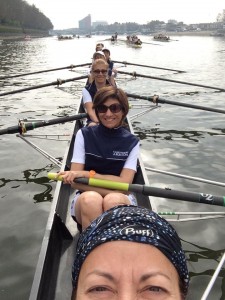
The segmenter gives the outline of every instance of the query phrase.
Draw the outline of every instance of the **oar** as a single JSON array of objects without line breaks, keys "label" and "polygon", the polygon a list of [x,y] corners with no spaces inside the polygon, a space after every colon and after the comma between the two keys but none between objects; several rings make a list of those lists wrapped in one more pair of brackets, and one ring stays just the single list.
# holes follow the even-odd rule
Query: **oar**
[{"label": "oar", "polygon": [[204,293],[201,298],[201,300],[206,300],[208,297],[218,276],[220,272],[220,271],[222,268],[225,261],[225,253],[224,253],[221,260],[216,269],[206,289]]},{"label": "oar", "polygon": [[117,73],[128,75],[135,77],[138,77],[147,78],[159,80],[171,82],[182,84],[188,85],[201,87],[206,88],[214,89],[222,91],[225,91],[225,89],[223,88],[215,87],[207,85],[197,84],[198,83],[193,83],[182,81],[180,81],[169,79],[158,77],[148,75],[138,74],[135,72],[130,73],[128,72],[121,71],[117,71]]},{"label": "oar", "polygon": [[87,117],[87,114],[85,113],[81,113],[83,114],[79,114],[70,116],[63,117],[47,120],[42,120],[44,121],[25,123],[21,123],[18,125],[10,127],[3,129],[0,130],[0,135],[7,134],[19,133],[21,134],[29,130],[32,130],[36,128],[52,125],[69,122],[72,121],[82,119]]},{"label": "oar", "polygon": [[[91,186],[98,187],[114,190],[128,191],[143,194],[143,195],[159,197],[185,201],[192,202],[221,206],[225,206],[225,196],[214,196],[210,194],[199,193],[182,191],[172,190],[168,188],[163,189],[163,188],[152,187],[145,185],[136,184],[132,184],[117,182],[92,178],[76,178],[74,182],[84,184]],[[62,176],[58,176],[57,173],[48,173],[48,178],[55,180],[63,180]]]},{"label": "oar", "polygon": [[[124,61],[117,61],[113,60],[113,62],[118,63],[124,64],[126,65],[130,65],[144,67],[158,69],[170,71],[181,73],[185,73],[186,71],[179,70],[166,68],[160,67],[150,66],[148,65],[136,64]],[[126,73],[130,75],[130,74],[134,74],[132,73]],[[122,72],[121,74],[123,74]]]},{"label": "oar", "polygon": [[3,96],[18,93],[31,90],[37,89],[41,88],[55,85],[59,85],[64,84],[64,83],[87,78],[89,77],[86,75],[78,77],[62,80],[64,79],[59,79],[56,81],[50,83],[38,85],[21,89],[16,90],[8,92],[0,93],[0,96]]},{"label": "oar", "polygon": [[69,66],[56,68],[44,70],[34,72],[19,74],[7,76],[0,76],[0,80],[8,79],[13,78],[25,76],[30,75],[42,73],[56,71],[66,69],[71,69],[79,67],[88,66],[92,64],[90,63],[86,63],[84,64],[76,65],[72,65],[72,64]]},{"label": "oar", "polygon": [[142,42],[142,44],[149,44],[153,45],[162,46],[162,44],[157,44],[149,42]]},{"label": "oar", "polygon": [[153,102],[165,104],[165,103],[167,104],[179,106],[190,108],[198,109],[201,110],[208,111],[225,114],[225,110],[214,108],[206,107],[198,105],[185,103],[178,102],[174,101],[166,100],[161,98],[149,97],[143,96],[127,93],[126,94],[127,96],[132,98],[141,99]]}]

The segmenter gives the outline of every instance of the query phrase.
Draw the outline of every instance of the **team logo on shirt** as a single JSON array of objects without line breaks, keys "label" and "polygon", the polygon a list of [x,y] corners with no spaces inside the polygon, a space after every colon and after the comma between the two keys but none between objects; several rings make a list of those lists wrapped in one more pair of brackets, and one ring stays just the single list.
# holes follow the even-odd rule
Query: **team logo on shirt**
[{"label": "team logo on shirt", "polygon": [[128,152],[127,151],[123,152],[119,151],[113,151],[113,156],[126,157],[128,156]]}]

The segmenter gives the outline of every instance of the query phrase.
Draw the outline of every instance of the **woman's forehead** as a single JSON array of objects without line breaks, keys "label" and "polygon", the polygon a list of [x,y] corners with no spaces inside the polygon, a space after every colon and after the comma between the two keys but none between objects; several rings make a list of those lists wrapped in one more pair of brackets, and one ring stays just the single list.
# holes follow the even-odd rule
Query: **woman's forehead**
[{"label": "woman's forehead", "polygon": [[105,68],[108,66],[104,63],[102,62],[98,62],[93,65],[93,66],[95,69],[100,67],[101,68]]}]

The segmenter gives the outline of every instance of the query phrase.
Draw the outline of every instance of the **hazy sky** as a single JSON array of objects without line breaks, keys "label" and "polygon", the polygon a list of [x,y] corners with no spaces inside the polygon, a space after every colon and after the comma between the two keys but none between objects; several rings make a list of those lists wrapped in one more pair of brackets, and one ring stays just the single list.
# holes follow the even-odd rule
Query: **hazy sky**
[{"label": "hazy sky", "polygon": [[110,24],[117,22],[121,23],[126,22],[135,22],[141,24],[145,24],[152,20],[158,20],[167,22],[170,19],[174,19],[178,21],[182,21],[187,24],[194,23],[215,22],[218,14],[222,12],[225,7],[225,0],[140,0],[136,1],[120,0],[26,0],[29,4],[33,4],[51,20],[54,26],[54,29],[62,29],[74,27],[78,27],[78,21],[82,19],[89,14],[91,14],[92,22],[99,21],[106,21]]}]

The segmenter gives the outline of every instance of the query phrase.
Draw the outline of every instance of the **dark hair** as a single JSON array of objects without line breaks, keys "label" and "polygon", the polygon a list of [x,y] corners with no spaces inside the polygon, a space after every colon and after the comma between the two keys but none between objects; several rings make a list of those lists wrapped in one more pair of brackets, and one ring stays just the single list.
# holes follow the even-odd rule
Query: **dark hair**
[{"label": "dark hair", "polygon": [[107,52],[110,56],[110,50],[105,48],[101,50],[103,51],[101,52]]},{"label": "dark hair", "polygon": [[123,122],[127,115],[129,111],[129,106],[128,99],[126,94],[122,89],[112,86],[105,86],[107,87],[102,87],[96,94],[93,100],[93,108],[95,111],[97,118],[98,116],[98,112],[96,108],[100,105],[104,103],[106,100],[110,98],[117,99],[119,103],[120,103],[122,107],[123,115],[122,122]]}]

